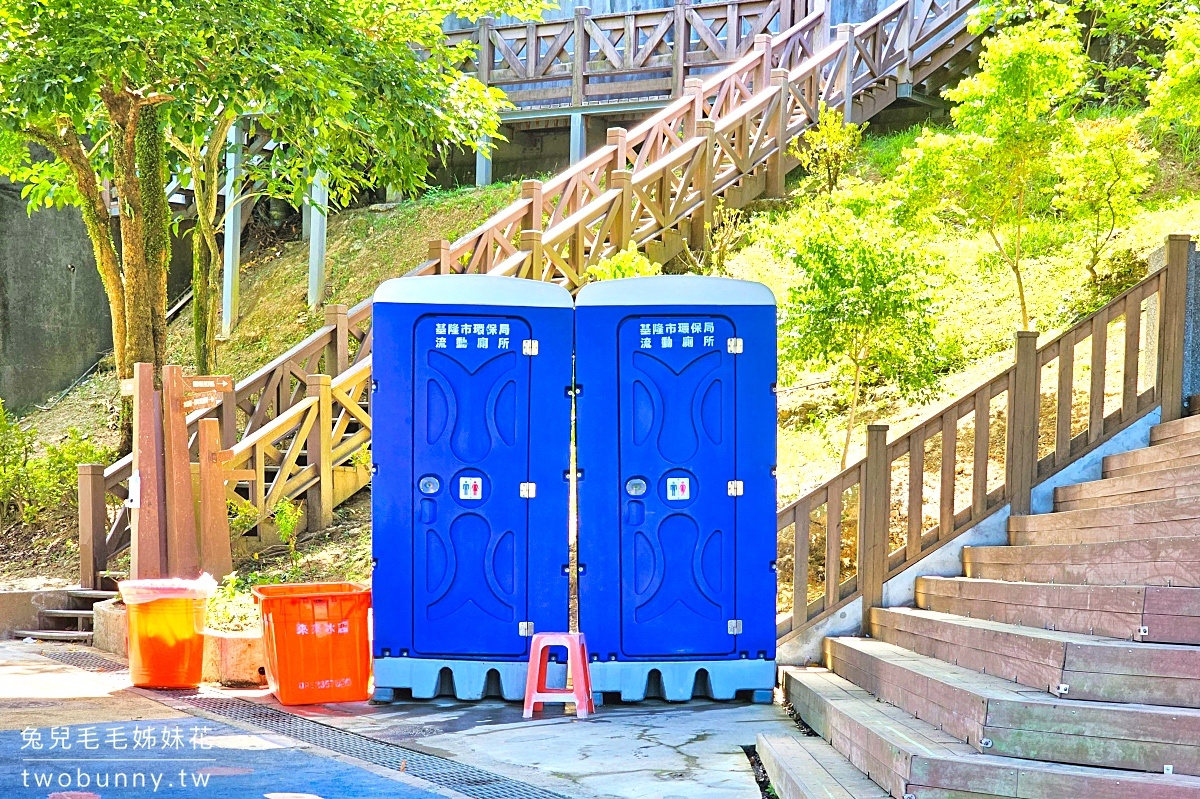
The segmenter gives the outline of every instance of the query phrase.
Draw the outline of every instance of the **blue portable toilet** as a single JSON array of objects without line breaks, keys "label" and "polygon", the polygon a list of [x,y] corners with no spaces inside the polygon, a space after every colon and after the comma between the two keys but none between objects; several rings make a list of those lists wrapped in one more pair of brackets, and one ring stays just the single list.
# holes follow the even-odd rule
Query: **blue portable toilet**
[{"label": "blue portable toilet", "polygon": [[[375,471],[372,488],[373,554],[374,674],[377,700],[392,701],[397,689],[410,689],[414,698],[428,698],[449,690],[444,678],[448,670],[458,699],[481,699],[493,673],[506,700],[523,698],[530,636],[536,631],[568,630],[568,534],[573,326],[572,298],[567,290],[554,283],[477,275],[439,275],[388,280],[375,292],[373,312],[372,451]],[[556,667],[553,679],[565,679],[565,665]]]},{"label": "blue portable toilet", "polygon": [[653,671],[660,675],[664,697],[675,702],[690,699],[701,671],[700,689],[716,700],[733,698],[737,691],[752,691],[755,701],[770,701],[775,680],[776,552],[776,310],[771,290],[755,282],[700,276],[659,276],[604,281],[585,285],[576,298],[576,422],[578,478],[579,625],[588,642],[593,692],[619,692],[625,701],[643,700]]}]

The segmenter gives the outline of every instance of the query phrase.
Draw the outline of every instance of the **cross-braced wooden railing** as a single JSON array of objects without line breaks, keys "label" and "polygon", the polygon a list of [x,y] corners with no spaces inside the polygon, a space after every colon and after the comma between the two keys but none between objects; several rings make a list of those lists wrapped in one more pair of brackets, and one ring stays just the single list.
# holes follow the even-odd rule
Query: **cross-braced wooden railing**
[{"label": "cross-braced wooden railing", "polygon": [[[775,35],[755,34],[748,52],[713,76],[685,80],[685,94],[634,128],[610,130],[607,144],[547,182],[525,181],[520,198],[459,240],[430,242],[430,257],[407,274],[473,273],[555,280],[575,290],[586,281],[586,268],[634,241],[664,262],[690,244],[701,246],[717,197],[736,208],[765,193],[781,195],[785,175],[795,162],[786,152],[787,143],[815,123],[820,102],[842,108],[848,118],[866,118],[892,101],[898,82],[917,80],[959,57],[978,39],[967,30],[967,15],[976,0],[900,0],[871,20],[858,26],[839,26],[832,42],[824,4]],[[193,446],[198,419],[212,415],[221,421],[222,445],[228,448],[260,430],[306,398],[308,376],[321,373],[336,376],[370,356],[370,305],[369,298],[347,312],[343,305],[328,308],[327,324],[236,386],[214,409],[188,417]],[[106,469],[80,468],[80,535],[89,557],[82,559],[81,580],[93,584],[109,559],[129,546],[129,510],[120,503],[110,512],[106,500],[126,501],[132,460],[127,456]]]},{"label": "cross-braced wooden railing", "polygon": [[1161,404],[1164,422],[1182,413],[1183,325],[1189,238],[1175,235],[1168,242],[1166,268],[1153,273],[1084,320],[1038,347],[1036,332],[1017,333],[1015,363],[888,443],[886,425],[870,426],[866,457],[781,509],[776,517],[781,551],[779,577],[784,596],[792,595],[791,612],[780,617],[777,628],[782,641],[791,640],[862,596],[864,616],[883,600],[883,585],[1008,503],[1014,516],[1029,513],[1032,486],[1086,454]]},{"label": "cross-braced wooden railing", "polygon": [[489,85],[504,89],[512,102],[521,107],[582,106],[591,103],[680,96],[687,78],[711,74],[722,66],[737,61],[750,52],[757,35],[783,32],[815,8],[808,0],[735,0],[731,2],[691,4],[678,0],[673,6],[593,16],[588,8],[577,7],[572,19],[497,25],[489,18],[481,19],[476,27],[449,34],[450,42],[475,44],[475,54],[462,68]]}]

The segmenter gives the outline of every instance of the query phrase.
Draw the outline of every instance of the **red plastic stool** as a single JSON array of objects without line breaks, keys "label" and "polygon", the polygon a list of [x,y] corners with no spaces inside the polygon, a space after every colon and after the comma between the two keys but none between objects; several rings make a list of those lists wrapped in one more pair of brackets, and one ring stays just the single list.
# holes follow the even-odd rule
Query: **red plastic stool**
[{"label": "red plastic stool", "polygon": [[[585,639],[583,633],[541,633],[532,636],[524,702],[524,718],[532,718],[534,712],[542,710],[544,702],[575,702],[577,718],[583,719],[595,711],[592,695]],[[566,647],[568,655],[568,667],[572,681],[572,689],[548,689],[546,684],[549,660],[549,648],[557,646]]]}]

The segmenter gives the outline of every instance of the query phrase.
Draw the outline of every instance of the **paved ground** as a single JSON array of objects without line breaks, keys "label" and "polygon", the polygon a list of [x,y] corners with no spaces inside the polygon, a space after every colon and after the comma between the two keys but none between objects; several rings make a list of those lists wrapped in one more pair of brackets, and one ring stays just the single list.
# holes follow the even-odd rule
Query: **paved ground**
[{"label": "paved ground", "polygon": [[[464,796],[404,774],[340,755],[213,714],[173,695],[130,689],[127,672],[92,673],[38,655],[64,649],[0,641],[0,798],[107,799],[156,795],[151,774],[159,776],[158,792],[178,796],[263,797],[270,799],[330,799],[387,796],[421,799],[437,796]],[[520,706],[491,700],[472,703],[438,700],[375,706],[365,702],[282,709],[266,691],[220,691],[206,686],[204,696],[247,700],[266,711],[282,711],[371,739],[480,769],[574,799],[760,799],[744,746],[753,745],[757,732],[786,729],[789,723],[780,706],[709,702],[606,705],[584,722],[557,710],[530,721],[522,720]],[[136,788],[97,790],[93,776],[140,769],[145,783]],[[144,744],[149,734],[159,743],[177,727],[182,731],[182,747],[133,747],[135,733]],[[73,750],[51,749],[53,727],[57,738],[80,742]],[[193,747],[194,728],[204,728],[198,745]],[[33,749],[31,729],[43,749]],[[207,789],[190,781],[208,778]]]}]

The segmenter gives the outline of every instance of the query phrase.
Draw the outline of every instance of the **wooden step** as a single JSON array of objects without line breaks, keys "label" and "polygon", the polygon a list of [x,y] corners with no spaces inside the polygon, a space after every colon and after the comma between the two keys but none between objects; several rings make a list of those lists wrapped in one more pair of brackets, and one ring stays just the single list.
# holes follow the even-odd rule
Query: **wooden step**
[{"label": "wooden step", "polygon": [[1139,539],[1177,535],[1200,535],[1200,496],[1110,507],[1095,508],[1022,516],[1011,516],[1008,521],[1009,540],[1012,545],[1079,543]]},{"label": "wooden step", "polygon": [[779,799],[887,799],[888,794],[840,755],[829,743],[819,736],[797,734],[758,734],[756,744],[756,751],[771,782],[771,786]]},{"label": "wooden step", "polygon": [[1151,472],[1104,479],[1054,488],[1054,510],[1059,511],[1106,507],[1196,496],[1200,495],[1200,466],[1187,466],[1176,468],[1169,468]]},{"label": "wooden step", "polygon": [[882,700],[928,722],[983,753],[1033,760],[1161,773],[1168,764],[1178,773],[1200,776],[1200,709],[1058,699],[1039,691],[927,657],[881,641],[857,638],[829,638],[825,639],[826,667]]},{"label": "wooden step", "polygon": [[93,636],[93,632],[89,631],[38,630],[14,630],[9,633],[14,638],[18,639],[31,638],[42,641],[50,641],[91,643]]},{"label": "wooden step", "polygon": [[785,695],[806,723],[893,797],[921,799],[1126,799],[1200,799],[1200,779],[1186,775],[1166,775],[1034,761],[981,754],[933,726],[887,704],[876,702],[870,694],[825,669],[785,667],[782,671]]},{"label": "wooden step", "polygon": [[1063,585],[1011,582],[965,578],[919,577],[916,581],[916,604],[920,608],[1026,626],[1126,639],[1170,643],[1200,643],[1200,589],[1183,587]]},{"label": "wooden step", "polygon": [[1151,446],[1167,443],[1174,441],[1200,437],[1200,416],[1189,416],[1156,425],[1151,428],[1149,441]]},{"label": "wooden step", "polygon": [[1200,708],[1200,648],[1185,645],[1131,642],[1067,632],[1038,629],[911,608],[872,609],[871,635],[881,641],[978,672],[989,674],[1032,688],[1075,699]]},{"label": "wooden step", "polygon": [[1114,585],[1165,585],[1200,587],[1200,535],[1094,543],[965,547],[962,555],[965,576],[973,578],[1026,582]]},{"label": "wooden step", "polygon": [[1148,473],[1168,468],[1175,468],[1200,464],[1200,438],[1187,438],[1153,446],[1105,456],[1102,462],[1102,477],[1106,478]]}]

